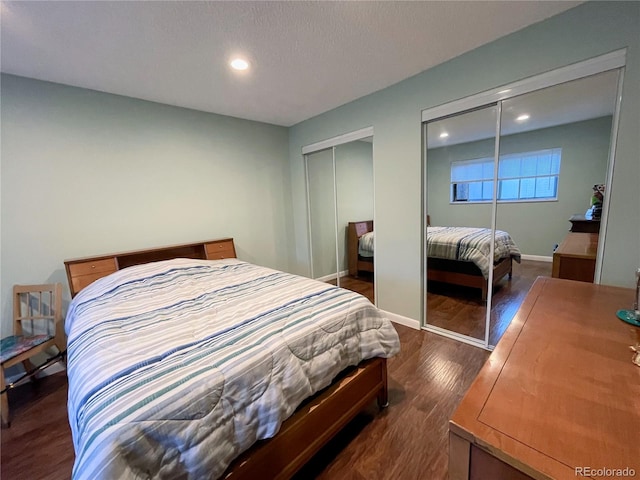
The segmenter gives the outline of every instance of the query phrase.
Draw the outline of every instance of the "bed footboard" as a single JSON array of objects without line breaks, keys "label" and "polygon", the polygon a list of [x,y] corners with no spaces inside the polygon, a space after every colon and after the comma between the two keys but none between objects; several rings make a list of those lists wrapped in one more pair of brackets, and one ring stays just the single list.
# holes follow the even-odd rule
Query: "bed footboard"
[{"label": "bed footboard", "polygon": [[319,451],[327,442],[374,399],[378,399],[378,404],[382,407],[387,405],[387,359],[377,357],[363,362],[336,381],[329,387],[300,407],[293,416],[285,421],[277,435],[271,439],[259,442],[233,462],[223,478],[237,480],[263,478],[288,479]]},{"label": "bed footboard", "polygon": [[[427,276],[428,280],[481,289],[482,295],[482,300],[486,302],[488,292],[486,280],[476,265],[471,262],[464,262],[435,258],[429,258],[428,263]],[[508,274],[510,279],[512,278],[512,258],[508,257],[500,260],[494,267],[493,283],[494,287],[504,276]]]}]

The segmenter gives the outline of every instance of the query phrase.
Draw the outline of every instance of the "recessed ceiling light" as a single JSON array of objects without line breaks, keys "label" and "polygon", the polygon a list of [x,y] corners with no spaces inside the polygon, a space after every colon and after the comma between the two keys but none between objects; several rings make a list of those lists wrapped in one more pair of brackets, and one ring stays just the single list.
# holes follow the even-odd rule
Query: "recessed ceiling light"
[{"label": "recessed ceiling light", "polygon": [[446,138],[450,135],[446,132],[444,132],[440,134],[439,137],[442,138]]},{"label": "recessed ceiling light", "polygon": [[249,68],[249,64],[246,60],[239,58],[234,58],[230,63],[230,65],[233,69],[243,71],[243,70],[247,70]]},{"label": "recessed ceiling light", "polygon": [[526,114],[522,114],[516,118],[516,121],[520,121],[520,122],[528,120],[530,117],[530,115]]},{"label": "recessed ceiling light", "polygon": [[504,94],[507,93],[511,91],[511,89],[504,89],[506,90],[502,90],[496,93],[500,94]]}]

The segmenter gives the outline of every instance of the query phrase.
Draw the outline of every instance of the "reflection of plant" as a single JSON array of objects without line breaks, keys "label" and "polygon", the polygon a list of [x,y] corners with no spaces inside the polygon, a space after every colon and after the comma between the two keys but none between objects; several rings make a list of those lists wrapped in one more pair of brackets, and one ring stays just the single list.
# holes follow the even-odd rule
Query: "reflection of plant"
[{"label": "reflection of plant", "polygon": [[593,193],[591,199],[591,205],[595,205],[602,204],[605,189],[605,185],[603,184],[595,184],[593,187]]}]

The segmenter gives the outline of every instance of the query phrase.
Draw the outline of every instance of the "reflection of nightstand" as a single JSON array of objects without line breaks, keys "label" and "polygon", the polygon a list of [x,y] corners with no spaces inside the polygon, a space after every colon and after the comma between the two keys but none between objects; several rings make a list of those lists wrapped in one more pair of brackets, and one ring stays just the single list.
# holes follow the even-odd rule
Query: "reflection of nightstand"
[{"label": "reflection of nightstand", "polygon": [[571,232],[598,233],[600,228],[600,219],[587,219],[584,215],[580,215],[576,214],[571,216],[569,220],[571,223]]}]

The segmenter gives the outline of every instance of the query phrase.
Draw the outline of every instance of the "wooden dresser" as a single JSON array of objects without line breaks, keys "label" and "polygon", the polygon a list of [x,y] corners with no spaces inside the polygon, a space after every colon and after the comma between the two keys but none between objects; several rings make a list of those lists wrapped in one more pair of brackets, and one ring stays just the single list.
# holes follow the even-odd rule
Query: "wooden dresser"
[{"label": "wooden dresser", "polygon": [[184,244],[137,251],[130,251],[64,261],[72,298],[82,289],[96,280],[126,267],[151,262],[174,258],[187,258],[209,260],[237,257],[232,237],[189,244]]},{"label": "wooden dresser", "polygon": [[449,430],[450,439],[449,476],[450,480],[471,479],[513,480],[530,479],[580,479],[575,468],[592,469],[590,478],[614,478],[614,471],[593,473],[597,469],[631,469],[640,477],[640,368],[632,364],[630,346],[638,340],[639,329],[617,319],[616,310],[631,307],[635,291],[628,289],[540,277],[536,281],[508,329],[465,396],[450,421]]},{"label": "wooden dresser", "polygon": [[582,233],[570,232],[554,252],[553,256],[552,277],[587,282],[593,282],[595,272],[598,240],[598,233]]}]

